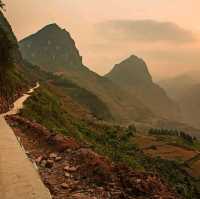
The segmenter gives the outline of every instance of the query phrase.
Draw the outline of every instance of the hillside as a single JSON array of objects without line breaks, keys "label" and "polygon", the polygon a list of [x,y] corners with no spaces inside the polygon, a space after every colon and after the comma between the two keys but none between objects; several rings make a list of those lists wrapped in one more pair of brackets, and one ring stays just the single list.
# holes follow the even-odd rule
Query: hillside
[{"label": "hillside", "polygon": [[[132,125],[127,128],[119,125],[114,125],[101,121],[97,120],[73,100],[70,100],[69,96],[63,94],[62,90],[51,83],[43,83],[41,86],[25,104],[25,106],[18,116],[12,116],[8,118],[17,135],[21,137],[22,144],[30,151],[31,158],[38,164],[43,179],[51,191],[55,198],[62,198],[75,194],[77,189],[76,182],[82,188],[86,186],[82,194],[89,194],[104,199],[106,194],[111,194],[113,198],[121,198],[121,193],[126,198],[134,196],[134,198],[156,198],[158,195],[167,199],[172,198],[180,198],[175,191],[187,199],[197,199],[199,193],[198,189],[199,185],[199,180],[187,173],[187,167],[183,169],[180,157],[185,160],[190,159],[197,154],[197,150],[199,150],[199,142],[190,143],[183,139],[178,137],[163,136],[161,130],[161,136],[155,134],[155,141],[151,141],[154,134],[147,135],[140,132]],[[44,162],[39,161],[40,156],[46,161],[53,160],[48,158],[50,153],[56,153],[58,157],[62,157],[61,161],[51,162],[52,166],[44,166]],[[72,169],[76,168],[76,172],[70,171],[66,172],[66,178],[63,174],[63,168],[69,165]],[[143,137],[147,137],[149,145],[143,144]],[[68,183],[68,187],[62,188],[64,182]],[[102,196],[97,190],[101,186]],[[170,153],[162,150],[165,146]],[[149,187],[155,187],[153,193]],[[159,174],[158,178],[151,173]],[[139,184],[136,183],[137,179],[141,179]],[[160,192],[155,188],[159,187]],[[178,153],[173,153],[175,149]],[[111,179],[106,176],[112,176]],[[181,156],[182,153],[187,155]],[[119,174],[122,177],[118,178]]]},{"label": "hillside", "polygon": [[116,85],[106,78],[102,77],[91,71],[87,67],[82,64],[82,59],[79,54],[74,42],[70,35],[67,31],[62,29],[55,24],[52,24],[45,27],[36,33],[20,41],[20,47],[23,57],[32,63],[37,65],[41,67],[42,69],[51,71],[58,75],[61,75],[85,89],[97,96],[109,109],[111,114],[114,121],[121,123],[129,123],[134,120],[139,121],[145,121],[150,120],[153,116],[152,112],[134,95],[128,93],[121,89]]},{"label": "hillside", "polygon": [[111,71],[105,76],[116,84],[126,90],[126,91],[135,95],[154,113],[156,113],[159,118],[159,116],[173,120],[179,120],[179,111],[178,107],[167,95],[163,89],[153,82],[152,78],[148,70],[146,63],[141,59],[133,55],[128,58],[120,63],[115,65]]},{"label": "hillside", "polygon": [[27,83],[24,78],[21,74],[20,70],[23,63],[21,55],[18,47],[18,43],[15,36],[12,31],[11,27],[1,11],[0,12],[0,44],[1,42],[0,49],[0,113],[4,112],[8,110],[10,106],[17,97],[21,95],[23,91],[27,89]]}]

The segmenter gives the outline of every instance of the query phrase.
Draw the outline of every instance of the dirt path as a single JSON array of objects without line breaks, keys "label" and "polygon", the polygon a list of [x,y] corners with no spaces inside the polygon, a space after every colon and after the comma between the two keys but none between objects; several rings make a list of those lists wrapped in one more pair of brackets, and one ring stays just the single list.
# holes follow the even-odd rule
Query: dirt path
[{"label": "dirt path", "polygon": [[5,114],[0,115],[0,198],[5,199],[11,199],[15,198],[26,199],[50,199],[51,197],[48,190],[43,184],[38,173],[31,162],[27,157],[24,150],[22,149],[15,136],[13,131],[6,122],[4,118],[5,115],[9,115],[17,113],[23,106],[23,102],[28,98],[30,93],[34,91],[39,85],[38,83],[37,86],[29,91],[28,94],[23,95],[21,98],[16,101],[12,110]]}]

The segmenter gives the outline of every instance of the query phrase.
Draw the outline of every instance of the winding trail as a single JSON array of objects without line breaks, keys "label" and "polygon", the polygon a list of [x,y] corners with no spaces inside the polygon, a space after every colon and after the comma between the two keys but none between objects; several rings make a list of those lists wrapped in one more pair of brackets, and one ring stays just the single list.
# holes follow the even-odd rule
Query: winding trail
[{"label": "winding trail", "polygon": [[31,89],[27,94],[25,94],[21,97],[14,103],[14,107],[9,112],[0,115],[0,199],[15,199],[13,198],[22,199],[52,199],[49,192],[42,182],[38,173],[31,162],[26,155],[24,150],[23,150],[18,142],[16,137],[13,131],[7,123],[3,116],[15,114],[22,108],[23,108],[23,104],[34,90],[39,87],[39,82],[35,87]]}]

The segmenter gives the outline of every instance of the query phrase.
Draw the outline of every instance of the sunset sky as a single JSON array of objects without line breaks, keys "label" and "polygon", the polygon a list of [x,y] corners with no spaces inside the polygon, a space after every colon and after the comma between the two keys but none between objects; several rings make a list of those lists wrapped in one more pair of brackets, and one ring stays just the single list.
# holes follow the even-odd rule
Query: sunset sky
[{"label": "sunset sky", "polygon": [[70,32],[75,41],[80,53],[83,57],[84,64],[93,70],[100,74],[104,74],[110,70],[114,65],[127,57],[132,53],[144,59],[147,63],[151,72],[155,78],[162,78],[193,70],[199,70],[200,64],[200,42],[199,38],[200,28],[200,1],[198,0],[3,0],[6,4],[6,14],[19,40],[40,29],[44,26],[50,23],[56,23]]}]

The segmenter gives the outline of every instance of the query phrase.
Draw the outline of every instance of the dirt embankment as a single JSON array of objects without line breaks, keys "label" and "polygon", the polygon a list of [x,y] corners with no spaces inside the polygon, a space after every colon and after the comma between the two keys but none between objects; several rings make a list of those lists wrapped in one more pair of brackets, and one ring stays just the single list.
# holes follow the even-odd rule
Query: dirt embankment
[{"label": "dirt embankment", "polygon": [[27,120],[19,116],[8,116],[7,120],[14,130],[22,145],[23,145],[32,161],[36,164],[41,175],[42,179],[49,189],[54,199],[74,198],[75,199],[135,199],[178,199],[179,197],[156,175],[148,173],[137,172],[123,165],[116,165],[107,158],[98,154],[93,151],[83,143],[79,143],[72,138],[63,136],[63,135],[50,132],[45,128],[39,124]]}]

